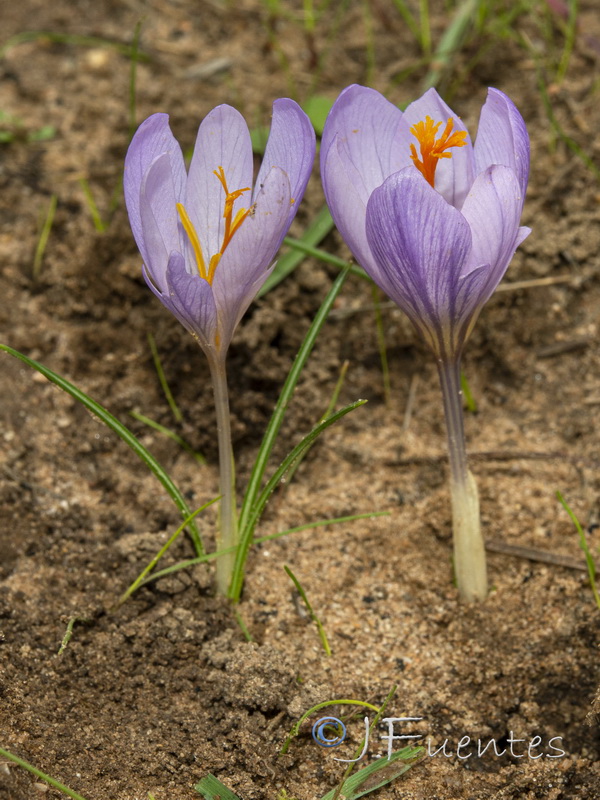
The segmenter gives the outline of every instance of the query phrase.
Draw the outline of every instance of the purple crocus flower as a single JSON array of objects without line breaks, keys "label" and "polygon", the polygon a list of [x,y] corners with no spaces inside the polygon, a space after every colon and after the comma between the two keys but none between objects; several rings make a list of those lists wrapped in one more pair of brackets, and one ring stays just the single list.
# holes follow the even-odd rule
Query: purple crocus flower
[{"label": "purple crocus flower", "polygon": [[373,89],[355,85],[345,88],[333,106],[325,126],[321,149],[321,173],[327,201],[338,229],[358,261],[377,284],[404,310],[439,359],[458,358],[480,310],[501,280],[516,249],[530,231],[519,225],[529,171],[529,140],[524,121],[511,100],[502,92],[491,88],[482,111],[474,147],[463,124],[432,88],[402,112]]},{"label": "purple crocus flower", "polygon": [[374,90],[354,85],[341,92],[326,121],[321,148],[321,172],[326,198],[336,224],[355,257],[375,282],[403,309],[435,354],[441,383],[448,437],[455,570],[458,589],[464,600],[482,600],[488,591],[484,540],[481,534],[477,486],[467,464],[460,383],[461,352],[480,311],[501,280],[516,249],[530,231],[519,225],[529,171],[529,141],[524,121],[509,97],[491,88],[481,113],[476,142],[472,145],[464,125],[432,88],[402,112]]},{"label": "purple crocus flower", "polygon": [[311,171],[315,152],[315,135],[307,116],[293,100],[283,98],[274,102],[271,131],[261,168],[253,188],[253,155],[249,130],[240,112],[225,104],[212,109],[200,126],[188,174],[181,149],[169,128],[168,115],[158,112],[147,119],[134,135],[125,162],[124,190],[131,226],[144,263],[143,272],[147,285],[198,341],[210,360],[224,358],[236,326],[272,269],[275,256],[300,204]]},{"label": "purple crocus flower", "polygon": [[150,289],[193,335],[207,356],[212,378],[216,410],[221,498],[216,550],[225,550],[217,559],[217,587],[225,595],[230,585],[238,539],[234,464],[232,450],[225,357],[237,324],[272,270],[275,256],[295,215],[310,176],[315,154],[315,133],[306,115],[293,100],[281,99],[274,102],[271,131],[257,180],[252,190],[254,161],[249,130],[242,116],[232,106],[219,105],[201,122],[190,167],[186,174],[182,152],[169,127],[167,114],[155,114],[141,124],[130,145],[125,162],[124,191],[132,230],[144,262],[143,275]]}]

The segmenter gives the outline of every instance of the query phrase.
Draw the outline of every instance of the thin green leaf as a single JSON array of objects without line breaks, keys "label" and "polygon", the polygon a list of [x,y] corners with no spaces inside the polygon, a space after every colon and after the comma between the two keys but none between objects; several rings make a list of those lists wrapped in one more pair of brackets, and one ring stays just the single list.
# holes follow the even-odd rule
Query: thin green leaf
[{"label": "thin green leaf", "polygon": [[588,545],[585,533],[577,517],[570,507],[559,490],[555,495],[571,519],[579,535],[580,547],[584,551],[591,586],[595,601],[600,610],[600,595],[597,588],[596,581],[596,568],[593,556]]},{"label": "thin green leaf", "polygon": [[[336,518],[332,518],[315,521],[282,531],[253,539],[252,544],[258,544],[286,536],[290,534],[325,526],[363,519],[368,519],[380,516],[390,516],[388,511],[379,511]],[[198,564],[208,562],[228,553],[233,552],[237,549],[237,545],[190,559],[184,560],[152,574],[145,578],[141,585],[148,583],[175,572]]]},{"label": "thin green leaf", "polygon": [[309,118],[318,136],[322,135],[325,122],[328,115],[334,103],[334,99],[325,96],[317,95],[313,95],[301,106]]},{"label": "thin green leaf", "polygon": [[202,454],[197,451],[182,438],[178,434],[153,420],[141,413],[136,411],[131,411],[130,414],[132,417],[171,439],[187,452],[200,464],[206,464],[206,460]]},{"label": "thin green leaf", "polygon": [[35,767],[31,764],[8,751],[0,747],[0,756],[3,757],[27,770],[50,785],[68,796],[74,800],[87,800],[76,792]]},{"label": "thin green leaf", "polygon": [[[347,800],[355,800],[384,786],[406,772],[419,760],[424,756],[426,750],[422,747],[407,746],[393,754],[390,759],[384,758],[377,760],[350,776],[343,784],[337,797],[343,797]],[[320,800],[334,800],[337,790],[331,790]]]},{"label": "thin green leaf", "polygon": [[34,279],[38,278],[41,270],[43,258],[52,227],[57,206],[58,198],[56,194],[52,194],[50,200],[48,208],[36,249],[33,264],[33,275]]},{"label": "thin green leaf", "polygon": [[[149,468],[158,479],[171,497],[185,519],[192,513],[182,494],[177,488],[170,477],[150,452],[144,447],[130,430],[102,406],[77,387],[48,368],[7,345],[0,344],[0,349],[8,353],[39,372],[64,391],[80,402],[93,414],[112,430],[120,436],[123,440]],[[195,548],[198,555],[203,555],[204,549],[199,532],[194,521],[189,523],[189,532]]]},{"label": "thin green leaf", "polygon": [[167,381],[162,365],[154,337],[151,333],[147,333],[147,338],[151,350],[154,366],[165,397],[174,416],[177,422],[183,421],[183,416],[175,401]]},{"label": "thin green leaf", "polygon": [[169,538],[163,546],[119,599],[115,605],[115,609],[119,608],[128,598],[132,594],[145,583],[148,575],[155,568],[159,561],[176,540],[182,532],[192,521],[196,516],[221,498],[217,497],[204,504],[189,515]]},{"label": "thin green leaf", "polygon": [[194,788],[198,793],[202,794],[205,800],[240,800],[240,798],[236,795],[215,777],[211,774],[208,774],[200,780],[200,781]]},{"label": "thin green leaf", "polygon": [[245,563],[255,527],[249,525],[249,519],[255,505],[269,458],[289,404],[303,368],[314,346],[318,334],[326,320],[330,310],[347,277],[348,268],[339,274],[327,295],[309,329],[291,368],[282,390],[259,449],[242,504],[239,520],[240,541],[235,562],[229,596],[233,599],[239,599],[242,587]]},{"label": "thin green leaf", "polygon": [[[252,540],[255,528],[273,491],[296,461],[312,444],[321,433],[351,411],[365,404],[367,400],[358,400],[342,409],[315,427],[289,454],[266,484],[256,501],[249,509],[244,519],[244,527],[240,526],[240,537],[230,593],[230,598],[237,602],[241,593],[243,578],[243,569]],[[243,512],[246,503],[241,507]]]},{"label": "thin green leaf", "polygon": [[320,619],[317,615],[309,601],[305,591],[290,567],[284,564],[284,570],[293,583],[304,603],[311,619],[315,624],[325,652],[328,658],[332,653],[324,627]]}]

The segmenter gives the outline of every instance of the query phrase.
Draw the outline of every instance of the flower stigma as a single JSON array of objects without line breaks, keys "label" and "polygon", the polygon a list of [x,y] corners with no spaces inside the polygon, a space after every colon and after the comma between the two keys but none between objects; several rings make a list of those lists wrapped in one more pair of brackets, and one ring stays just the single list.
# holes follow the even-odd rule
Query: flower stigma
[{"label": "flower stigma", "polygon": [[425,122],[421,121],[412,126],[410,132],[419,140],[421,160],[419,159],[415,145],[410,145],[411,158],[417,168],[432,187],[434,187],[435,172],[440,158],[451,158],[452,154],[446,151],[452,147],[461,147],[467,144],[466,140],[467,131],[458,131],[452,132],[453,126],[453,121],[450,117],[442,134],[437,140],[435,137],[442,122],[434,123],[430,116],[426,116]]},{"label": "flower stigma", "polygon": [[254,205],[247,209],[241,208],[233,216],[233,207],[236,200],[251,188],[247,187],[230,192],[227,183],[223,167],[219,166],[213,173],[219,180],[225,192],[225,196],[223,217],[225,221],[225,226],[222,243],[219,252],[211,256],[207,269],[199,237],[193,224],[183,204],[177,202],[176,207],[183,227],[186,232],[195,255],[199,275],[211,285],[219,262],[227,247],[245,219],[254,211]]}]

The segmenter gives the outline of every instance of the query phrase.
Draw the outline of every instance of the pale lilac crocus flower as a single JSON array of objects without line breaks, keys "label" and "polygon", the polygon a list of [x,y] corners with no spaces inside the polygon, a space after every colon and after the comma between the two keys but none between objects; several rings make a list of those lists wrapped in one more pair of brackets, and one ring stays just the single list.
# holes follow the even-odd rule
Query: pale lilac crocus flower
[{"label": "pale lilac crocus flower", "polygon": [[[283,98],[274,102],[271,131],[256,182],[253,178],[254,160],[248,127],[240,113],[226,104],[213,108],[200,125],[190,166],[186,172],[181,148],[171,132],[167,114],[156,113],[141,124],[130,145],[125,161],[124,192],[132,230],[143,260],[143,275],[150,289],[198,341],[209,362],[214,389],[219,443],[221,497],[218,550],[237,544],[237,521],[225,357],[238,323],[273,268],[276,255],[301,202],[311,171],[315,152],[315,133],[306,115],[293,100]],[[217,586],[222,593],[227,593],[235,552],[217,559]]]},{"label": "pale lilac crocus flower", "polygon": [[321,150],[321,174],[327,201],[337,227],[356,258],[373,280],[405,311],[436,357],[442,388],[448,430],[453,518],[455,572],[461,596],[469,600],[484,598],[487,592],[485,552],[480,530],[477,490],[467,465],[460,388],[460,362],[462,350],[479,313],[503,277],[515,250],[531,231],[519,225],[529,172],[529,139],[523,119],[510,98],[492,88],[482,109],[474,147],[462,122],[432,88],[402,112],[374,90],[354,85],[343,91],[332,108],[324,129]]}]

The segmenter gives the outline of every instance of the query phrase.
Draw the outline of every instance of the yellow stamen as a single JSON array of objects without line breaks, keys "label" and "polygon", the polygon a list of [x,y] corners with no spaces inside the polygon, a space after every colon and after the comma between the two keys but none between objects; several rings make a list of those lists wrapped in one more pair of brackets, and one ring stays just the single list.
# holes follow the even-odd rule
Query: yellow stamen
[{"label": "yellow stamen", "polygon": [[411,157],[416,167],[432,187],[434,186],[435,172],[439,158],[451,158],[452,154],[445,151],[452,147],[461,147],[466,145],[467,131],[458,131],[452,132],[453,126],[453,121],[450,117],[442,134],[437,140],[435,137],[442,122],[434,123],[430,117],[426,116],[425,122],[421,121],[415,124],[410,130],[419,142],[421,159],[419,159],[415,145],[410,144]]},{"label": "yellow stamen", "polygon": [[234,219],[232,220],[234,202],[245,192],[251,190],[250,187],[236,190],[232,192],[229,191],[223,167],[220,165],[214,173],[221,183],[226,194],[224,210],[223,216],[225,220],[225,229],[220,251],[221,256],[235,233],[239,228],[242,223],[251,212],[253,208],[245,209],[239,209]]},{"label": "yellow stamen", "polygon": [[176,205],[183,227],[187,234],[195,254],[200,277],[206,280],[208,279],[205,263],[199,239],[195,229],[182,203],[177,203]]},{"label": "yellow stamen", "polygon": [[250,191],[250,187],[236,190],[232,192],[229,191],[223,167],[219,165],[218,170],[214,170],[214,174],[219,180],[225,192],[225,197],[223,218],[225,219],[225,228],[221,245],[219,252],[210,257],[208,271],[207,269],[198,235],[183,205],[179,202],[176,205],[183,227],[187,234],[195,255],[200,277],[212,284],[217,266],[229,243],[246,218],[253,213],[254,205],[247,209],[240,208],[233,217],[233,207],[236,200],[245,192]]}]

